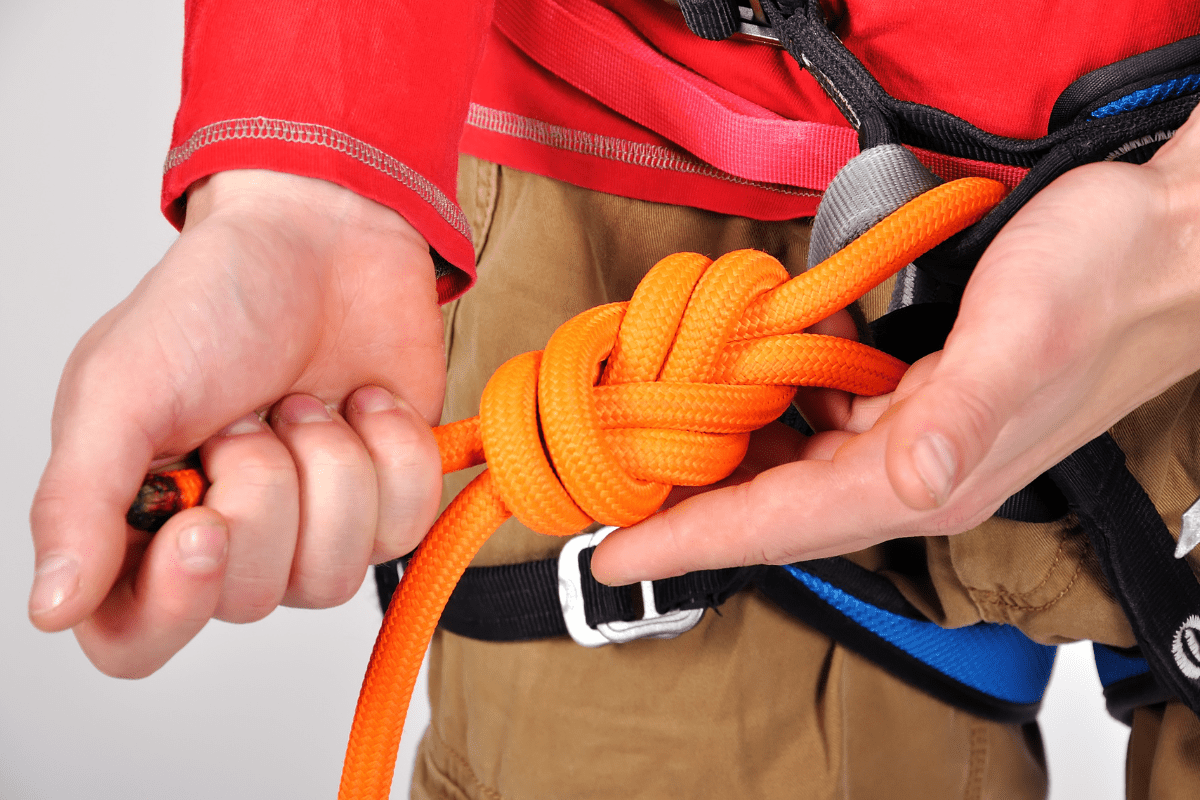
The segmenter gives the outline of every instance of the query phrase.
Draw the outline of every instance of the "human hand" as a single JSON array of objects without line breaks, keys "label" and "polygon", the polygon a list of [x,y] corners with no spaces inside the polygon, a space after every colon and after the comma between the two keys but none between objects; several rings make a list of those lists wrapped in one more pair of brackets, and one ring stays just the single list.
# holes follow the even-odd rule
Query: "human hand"
[{"label": "human hand", "polygon": [[[441,470],[431,427],[441,412],[445,362],[433,267],[425,240],[396,212],[325,181],[261,171],[216,174],[190,192],[187,222],[179,239],[129,296],[85,333],[64,368],[52,420],[52,450],[30,512],[39,572],[30,599],[30,618],[43,631],[73,628],[82,648],[99,669],[114,676],[141,677],[158,669],[213,617],[237,623],[261,619],[277,606],[326,607],[347,601],[360,586],[368,564],[401,555],[416,545],[436,516]],[[126,527],[125,514],[148,468],[168,464],[196,448],[212,484],[202,506],[176,515],[152,538]]]},{"label": "human hand", "polygon": [[1144,167],[1118,163],[1093,164],[1068,172],[1036,196],[999,234],[980,261],[966,289],[958,319],[944,350],[914,364],[892,395],[851,399],[829,392],[806,392],[806,413],[827,428],[809,440],[778,426],[756,435],[745,467],[717,490],[693,496],[642,523],[609,536],[592,557],[593,572],[600,581],[617,584],[739,564],[788,562],[845,553],[900,536],[959,533],[981,523],[1011,494],[1137,407],[1200,367],[1200,202],[1200,112]]}]

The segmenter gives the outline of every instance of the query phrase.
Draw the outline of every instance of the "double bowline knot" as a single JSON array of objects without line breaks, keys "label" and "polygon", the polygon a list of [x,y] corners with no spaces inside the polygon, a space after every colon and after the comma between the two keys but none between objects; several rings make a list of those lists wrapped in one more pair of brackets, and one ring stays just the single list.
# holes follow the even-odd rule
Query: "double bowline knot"
[{"label": "double bowline knot", "polygon": [[965,178],[938,186],[902,206],[824,262],[791,280],[780,263],[765,253],[743,249],[715,260],[689,252],[666,257],[643,278],[630,301],[597,307],[568,321],[554,333],[544,351],[520,354],[500,367],[484,389],[478,417],[435,428],[445,473],[487,462],[488,467],[450,503],[418,548],[389,607],[359,696],[339,792],[340,800],[387,799],[405,714],[423,657],[451,592],[480,546],[511,513],[533,530],[560,535],[573,535],[595,521],[618,526],[632,525],[657,511],[673,485],[706,485],[729,475],[745,455],[750,432],[779,417],[800,385],[823,386],[871,396],[893,390],[907,365],[859,342],[800,332],[850,304],[925,251],[982,218],[1006,194],[1002,184],[983,178]]},{"label": "double bowline knot", "polygon": [[[824,262],[793,279],[771,255],[753,250],[734,251],[714,261],[693,252],[668,256],[646,273],[629,302],[594,307],[561,325],[543,350],[514,357],[496,371],[482,394],[479,417],[438,429],[445,472],[487,460],[495,490],[507,508],[530,529],[553,535],[572,535],[594,521],[625,528],[656,512],[673,485],[707,485],[728,476],[744,457],[751,432],[777,418],[787,407],[797,386],[824,386],[872,396],[893,390],[908,365],[856,341],[800,332],[850,304],[937,242],[977,220],[1003,196],[1004,188],[992,180],[969,178],[942,185],[910,202]],[[467,446],[450,446],[458,436],[473,442]]]},{"label": "double bowline knot", "polygon": [[[852,340],[798,332],[844,306],[844,292],[822,291],[829,281],[811,272],[793,282],[779,261],[759,251],[741,250],[712,261],[696,253],[679,253],[663,259],[646,274],[629,302],[604,305],[582,313],[559,327],[543,351],[521,354],[502,365],[488,383],[481,398],[479,418],[458,424],[468,430],[478,424],[482,458],[487,462],[497,494],[518,519],[535,531],[570,536],[594,521],[628,527],[657,511],[673,485],[705,486],[728,476],[744,457],[750,433],[782,415],[799,385],[819,385],[869,395],[892,390],[907,367],[904,363]],[[444,464],[450,471],[463,465]]]}]

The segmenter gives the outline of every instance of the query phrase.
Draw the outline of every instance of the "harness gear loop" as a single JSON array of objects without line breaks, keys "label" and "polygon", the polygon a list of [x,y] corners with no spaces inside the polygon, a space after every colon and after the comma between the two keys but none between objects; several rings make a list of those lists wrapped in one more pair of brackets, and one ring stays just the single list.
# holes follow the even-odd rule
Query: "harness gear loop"
[{"label": "harness gear loop", "polygon": [[487,462],[489,466],[451,502],[418,548],[388,609],[366,673],[350,736],[339,793],[341,800],[388,797],[404,719],[421,662],[452,589],[484,541],[512,513],[535,530],[557,535],[573,534],[594,520],[613,525],[632,525],[655,512],[673,485],[706,485],[727,476],[743,458],[751,431],[780,416],[797,385],[822,386],[873,395],[892,391],[908,366],[855,341],[798,332],[843,308],[933,246],[979,220],[1006,195],[1004,185],[984,178],[968,178],[939,186],[909,202],[824,262],[792,280],[773,257],[754,251],[735,251],[712,262],[696,253],[667,256],[647,274],[629,302],[599,306],[568,321],[552,337],[544,352],[519,355],[499,368],[485,389],[479,417],[435,428],[445,472]]}]

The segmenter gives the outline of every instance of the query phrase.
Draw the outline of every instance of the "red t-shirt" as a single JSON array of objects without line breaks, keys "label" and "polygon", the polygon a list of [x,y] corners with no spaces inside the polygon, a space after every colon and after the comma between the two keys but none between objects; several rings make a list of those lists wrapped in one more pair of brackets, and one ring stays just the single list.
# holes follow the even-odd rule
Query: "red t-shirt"
[{"label": "red t-shirt", "polygon": [[[483,158],[605,192],[762,219],[811,216],[829,179],[858,150],[855,136],[815,82],[778,47],[743,41],[708,42],[689,33],[678,10],[663,0],[496,0],[492,5],[459,1],[430,5],[349,0],[312,7],[281,0],[188,0],[181,104],[164,175],[163,210],[176,225],[183,221],[180,199],[191,183],[218,170],[259,167],[329,179],[398,210],[460,271],[443,277],[438,286],[443,301],[463,291],[475,274],[469,227],[454,198],[457,149]],[[896,0],[836,0],[825,5],[837,35],[896,98],[937,106],[995,134],[1033,139],[1044,134],[1051,107],[1066,85],[1090,70],[1200,32],[1200,3],[1171,0],[1068,4],[1034,1],[936,3]],[[984,173],[1014,185],[1024,171],[917,152],[943,178]]]}]

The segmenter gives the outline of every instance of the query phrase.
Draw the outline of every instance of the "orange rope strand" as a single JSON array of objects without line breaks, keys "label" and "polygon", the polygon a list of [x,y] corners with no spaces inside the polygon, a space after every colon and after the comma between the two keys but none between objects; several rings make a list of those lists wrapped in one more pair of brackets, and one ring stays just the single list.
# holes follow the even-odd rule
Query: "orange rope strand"
[{"label": "orange rope strand", "polygon": [[593,521],[628,527],[656,512],[673,485],[706,485],[726,477],[744,457],[750,432],[781,415],[797,386],[824,386],[871,396],[893,391],[907,366],[858,342],[799,332],[846,306],[930,248],[973,223],[1003,198],[1005,187],[988,179],[969,178],[938,186],[899,209],[832,257],[792,280],[772,257],[749,249],[728,254],[715,261],[688,252],[667,257],[648,272],[629,301],[593,308],[561,325],[543,351],[513,357],[496,372],[482,394],[480,416],[435,428],[445,473],[485,462],[489,466],[448,506],[416,552],[389,607],[365,677],[353,723],[339,793],[340,800],[382,800],[388,797],[405,716],[420,664],[449,595],[483,542],[511,514],[536,531],[572,536]]}]

